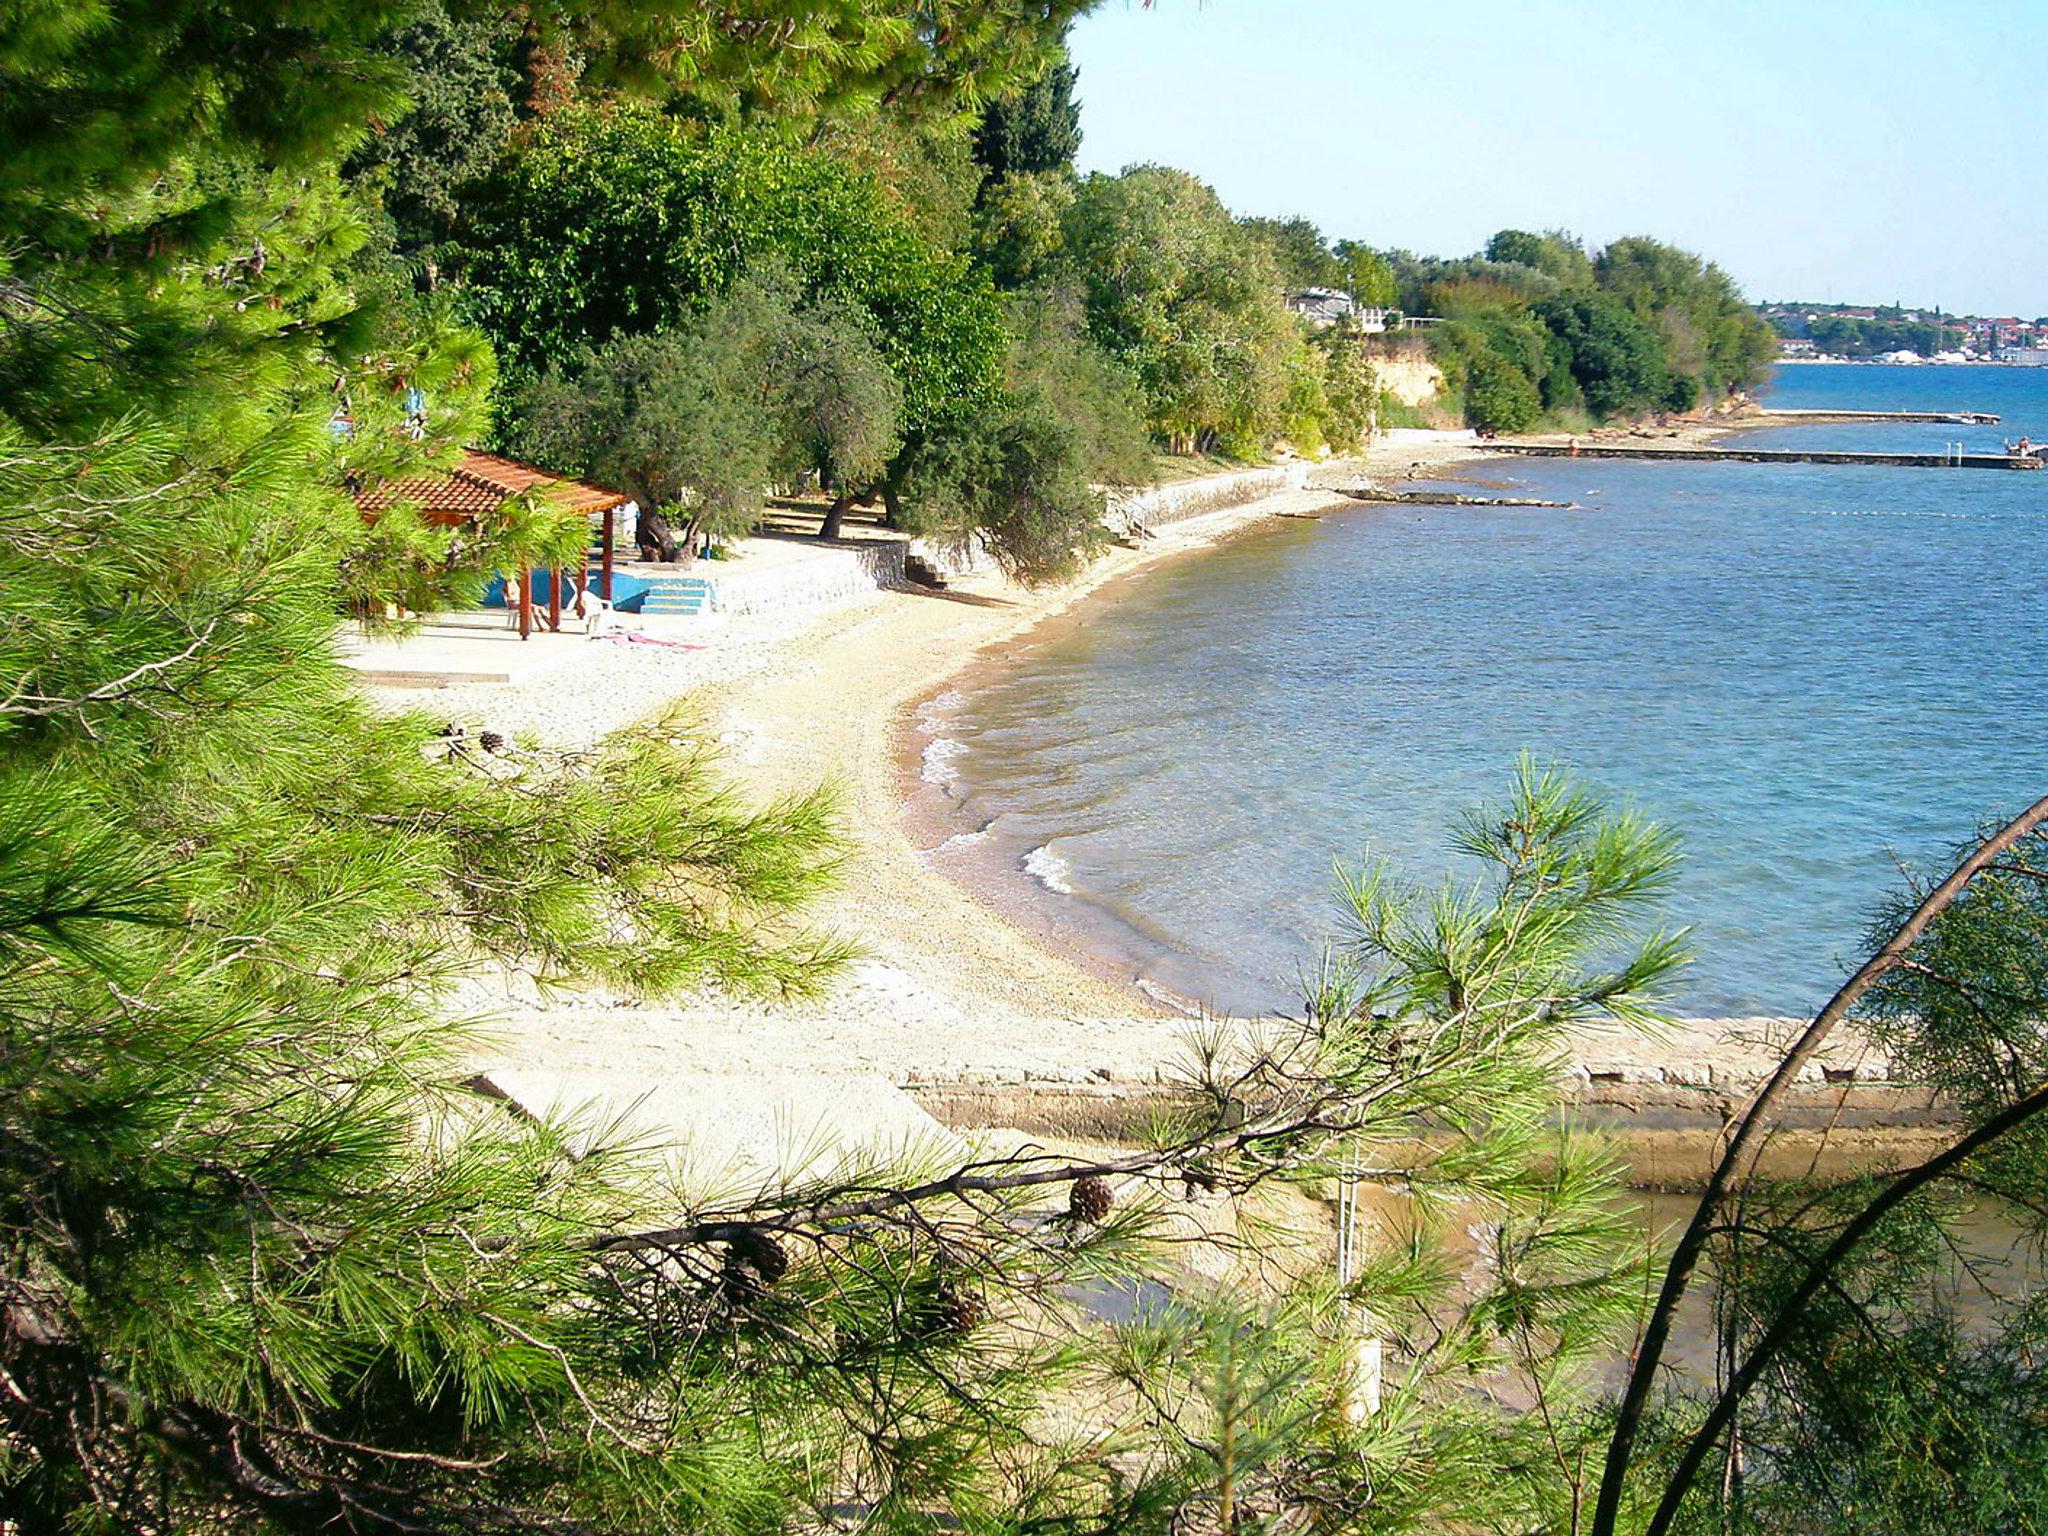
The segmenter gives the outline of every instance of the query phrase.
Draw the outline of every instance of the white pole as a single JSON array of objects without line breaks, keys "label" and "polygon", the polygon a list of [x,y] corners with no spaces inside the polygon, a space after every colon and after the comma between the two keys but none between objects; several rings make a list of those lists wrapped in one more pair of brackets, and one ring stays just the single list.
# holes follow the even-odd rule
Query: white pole
[{"label": "white pole", "polygon": [[[1358,1424],[1381,1410],[1384,1374],[1384,1344],[1374,1331],[1375,1323],[1369,1311],[1347,1298],[1342,1304],[1343,1346],[1346,1352],[1343,1410],[1347,1422]],[[1358,1198],[1358,1177],[1354,1163],[1349,1163],[1339,1178],[1337,1204],[1337,1278],[1340,1286],[1349,1287],[1357,1277],[1361,1217]]]}]

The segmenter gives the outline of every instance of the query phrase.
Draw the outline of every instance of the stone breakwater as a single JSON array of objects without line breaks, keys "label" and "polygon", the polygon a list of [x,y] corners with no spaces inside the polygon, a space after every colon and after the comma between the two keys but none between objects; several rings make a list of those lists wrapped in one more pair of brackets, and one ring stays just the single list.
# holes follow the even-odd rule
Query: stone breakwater
[{"label": "stone breakwater", "polygon": [[[1701,1178],[1724,1128],[1770,1074],[1805,1018],[1683,1019],[1655,1029],[1593,1024],[1573,1034],[1559,1080],[1567,1114],[1611,1137],[1638,1185],[1660,1188],[1689,1188]],[[1185,1081],[1185,1053],[1168,1050],[1158,1019],[1070,1026],[1057,1051],[1043,1035],[1030,1063],[995,1058],[953,1070],[936,1063],[904,1069],[900,1084],[939,1120],[960,1130],[1000,1126],[1047,1134],[1117,1138],[1138,1130],[1160,1100]],[[1954,1108],[1910,1080],[1871,1042],[1847,1030],[1803,1067],[1784,1098],[1759,1167],[1768,1175],[1839,1174],[1889,1164],[1942,1143],[1958,1121]]]},{"label": "stone breakwater", "polygon": [[[651,1007],[616,1000],[608,1007],[498,1002],[499,1043],[478,1065],[522,1074],[567,1100],[606,1095],[571,1088],[619,1076],[624,1099],[659,1089],[671,1104],[713,1103],[732,1081],[774,1084],[792,1125],[833,1125],[849,1095],[895,1099],[956,1136],[995,1132],[1114,1141],[1140,1137],[1151,1115],[1192,1081],[1193,1038],[1202,1021],[1153,1015],[1049,1017],[949,997],[900,968],[870,960],[858,963],[829,997],[809,1005],[702,1003]],[[1559,1081],[1567,1114],[1607,1135],[1642,1187],[1686,1188],[1703,1176],[1722,1129],[1769,1072],[1804,1019],[1689,1019],[1653,1030],[1599,1024],[1581,1028],[1568,1041]],[[1953,1111],[1907,1081],[1866,1041],[1847,1034],[1810,1062],[1788,1094],[1759,1166],[1766,1174],[1842,1173],[1892,1163],[1938,1146],[1954,1125]]]}]

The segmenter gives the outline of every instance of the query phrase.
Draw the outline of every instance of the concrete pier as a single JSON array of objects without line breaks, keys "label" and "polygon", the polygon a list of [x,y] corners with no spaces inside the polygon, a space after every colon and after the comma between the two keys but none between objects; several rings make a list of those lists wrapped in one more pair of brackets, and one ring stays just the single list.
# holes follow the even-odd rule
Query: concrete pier
[{"label": "concrete pier", "polygon": [[1944,452],[1914,453],[1816,449],[1774,449],[1655,447],[1601,443],[1572,446],[1552,443],[1493,442],[1485,445],[1488,452],[1533,457],[1806,464],[1865,465],[1900,467],[1957,468],[2039,471],[2043,460],[2030,456]]}]

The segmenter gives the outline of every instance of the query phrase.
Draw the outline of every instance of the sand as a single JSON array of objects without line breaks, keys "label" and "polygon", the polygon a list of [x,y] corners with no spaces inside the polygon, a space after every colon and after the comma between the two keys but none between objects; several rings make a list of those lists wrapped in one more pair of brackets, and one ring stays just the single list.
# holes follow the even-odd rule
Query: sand
[{"label": "sand", "polygon": [[[947,591],[882,589],[824,608],[726,621],[672,620],[661,633],[688,636],[695,649],[594,647],[590,661],[535,681],[379,693],[385,701],[574,745],[684,704],[722,744],[727,770],[759,799],[831,785],[839,796],[849,851],[840,885],[813,910],[814,921],[855,944],[861,955],[816,1002],[761,1004],[708,995],[656,1004],[598,993],[540,995],[522,978],[495,978],[464,991],[459,1008],[491,1019],[492,1039],[475,1052],[474,1067],[534,1083],[536,1072],[607,1101],[644,1092],[671,1104],[689,1099],[685,1087],[772,1076],[793,1119],[829,1123],[836,1096],[907,1087],[959,1124],[1057,1123],[1100,1129],[1112,1118],[1096,1111],[1181,1077],[1195,1022],[933,871],[904,817],[916,763],[905,760],[906,720],[968,666],[1001,656],[1033,627],[1108,583],[1206,548],[1270,519],[1352,505],[1329,490],[1295,490],[1168,525],[1136,548],[1115,548],[1068,585],[1030,592],[990,574],[956,580]],[[1662,1041],[1600,1032],[1583,1042],[1575,1074],[1589,1095],[1634,1114],[1637,1099],[1701,1089],[1718,1098],[1754,1078],[1767,1055],[1734,1048],[1726,1030],[1703,1025]],[[1341,465],[1329,480],[1393,479],[1484,456],[1465,434],[1404,435],[1370,460]],[[1827,1082],[1884,1083],[1883,1063],[1853,1062]],[[1046,1112],[1043,1097],[1074,1108]]]},{"label": "sand", "polygon": [[706,635],[707,650],[677,655],[665,676],[675,686],[664,698],[641,666],[627,677],[608,656],[597,674],[566,690],[559,672],[539,686],[530,711],[518,683],[445,689],[403,702],[551,734],[551,699],[582,692],[572,735],[584,738],[595,710],[588,695],[612,690],[614,714],[643,716],[685,701],[722,745],[727,769],[761,800],[830,784],[839,798],[849,850],[839,885],[811,915],[862,953],[822,1001],[800,1005],[744,1004],[709,997],[652,1007],[598,995],[537,1000],[517,989],[504,997],[470,996],[502,1014],[500,1049],[507,1060],[595,1068],[629,1053],[648,1070],[880,1072],[893,1081],[1157,1078],[1161,1057],[1175,1057],[1187,1020],[1096,974],[1005,921],[978,897],[933,873],[902,820],[908,769],[897,749],[905,715],[959,671],[1116,576],[1201,548],[1264,519],[1346,504],[1329,492],[1301,491],[1186,520],[1132,549],[1113,549],[1080,580],[1052,590],[1025,591],[990,575],[957,581],[946,592],[886,591],[824,611]]}]

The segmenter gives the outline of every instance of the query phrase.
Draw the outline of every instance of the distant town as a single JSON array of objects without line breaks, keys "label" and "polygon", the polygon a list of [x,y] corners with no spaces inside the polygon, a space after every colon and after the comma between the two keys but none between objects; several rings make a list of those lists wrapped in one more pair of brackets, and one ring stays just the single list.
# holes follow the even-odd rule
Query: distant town
[{"label": "distant town", "polygon": [[1779,337],[1781,361],[1857,361],[1899,364],[1989,362],[2048,367],[2048,316],[2029,320],[2014,316],[1952,315],[1941,310],[1806,303],[1768,303],[1757,308]]}]

